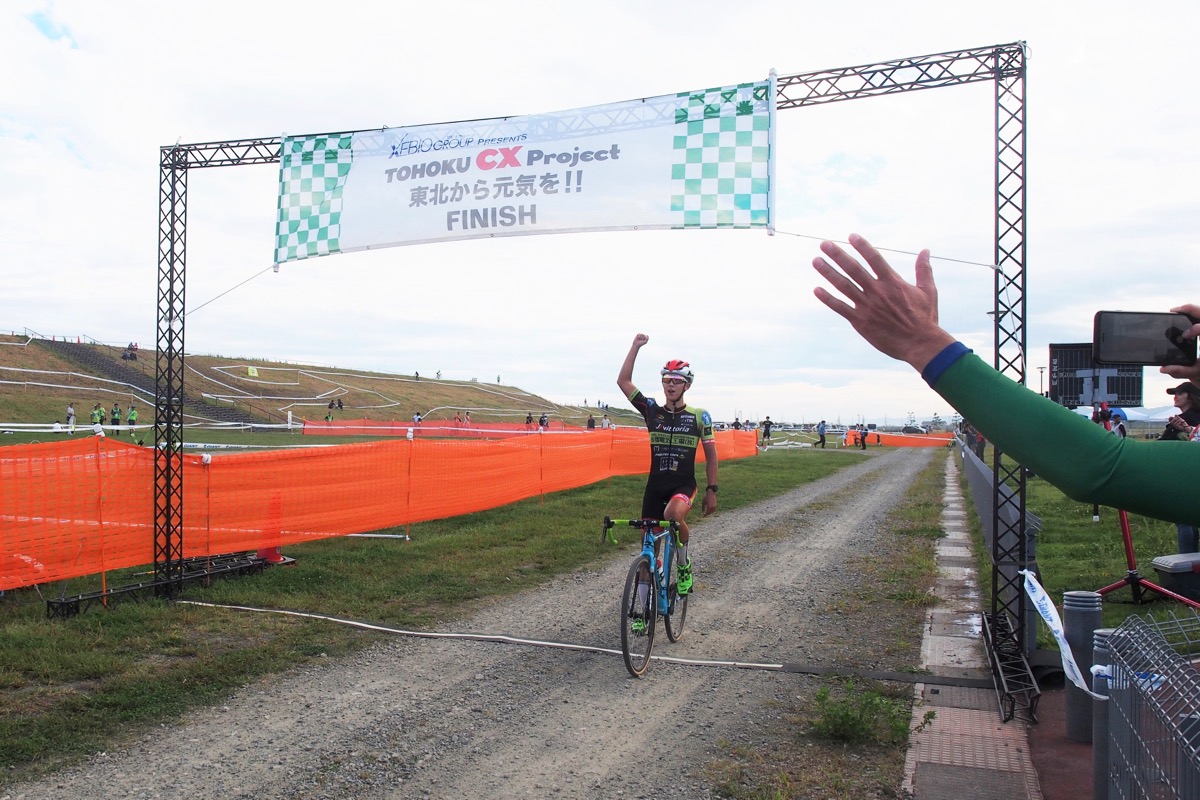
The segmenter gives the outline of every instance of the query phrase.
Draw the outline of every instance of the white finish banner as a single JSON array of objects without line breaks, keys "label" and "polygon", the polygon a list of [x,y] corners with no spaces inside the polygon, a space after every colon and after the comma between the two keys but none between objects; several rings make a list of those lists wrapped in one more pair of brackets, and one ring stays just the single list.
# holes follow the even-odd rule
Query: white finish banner
[{"label": "white finish banner", "polygon": [[275,263],[356,250],[472,238],[604,230],[773,227],[774,78],[765,81],[649,98],[548,114],[349,133],[282,138]]}]

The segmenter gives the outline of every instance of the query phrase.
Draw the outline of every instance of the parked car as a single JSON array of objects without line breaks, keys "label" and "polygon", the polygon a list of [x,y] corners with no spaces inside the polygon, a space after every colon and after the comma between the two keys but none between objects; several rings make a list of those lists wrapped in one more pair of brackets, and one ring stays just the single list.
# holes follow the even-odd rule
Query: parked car
[{"label": "parked car", "polygon": [[901,432],[904,434],[912,434],[919,435],[927,433],[925,429],[917,426],[907,425],[902,428]]}]

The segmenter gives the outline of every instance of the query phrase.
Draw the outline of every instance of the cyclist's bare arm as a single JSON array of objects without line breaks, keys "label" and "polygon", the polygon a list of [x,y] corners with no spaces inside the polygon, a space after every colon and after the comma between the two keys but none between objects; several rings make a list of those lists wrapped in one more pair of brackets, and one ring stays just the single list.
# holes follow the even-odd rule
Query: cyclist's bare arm
[{"label": "cyclist's bare arm", "polygon": [[626,398],[630,397],[636,388],[632,382],[633,371],[638,352],[648,341],[648,336],[639,332],[634,338],[632,345],[622,365],[616,382]]},{"label": "cyclist's bare arm", "polygon": [[[714,486],[718,485],[718,455],[715,441],[703,441],[705,455],[707,486]],[[718,506],[717,493],[708,491],[706,486],[702,503],[703,513],[706,516],[716,511]]]}]

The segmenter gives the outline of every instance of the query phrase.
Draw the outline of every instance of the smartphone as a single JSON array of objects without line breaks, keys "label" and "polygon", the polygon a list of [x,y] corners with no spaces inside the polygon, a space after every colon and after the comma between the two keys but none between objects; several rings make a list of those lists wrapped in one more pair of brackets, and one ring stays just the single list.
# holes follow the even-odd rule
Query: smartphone
[{"label": "smartphone", "polygon": [[1093,360],[1101,364],[1173,365],[1191,366],[1197,362],[1197,339],[1183,339],[1183,335],[1194,323],[1189,316],[1178,313],[1151,313],[1112,311],[1100,311],[1094,316]]}]

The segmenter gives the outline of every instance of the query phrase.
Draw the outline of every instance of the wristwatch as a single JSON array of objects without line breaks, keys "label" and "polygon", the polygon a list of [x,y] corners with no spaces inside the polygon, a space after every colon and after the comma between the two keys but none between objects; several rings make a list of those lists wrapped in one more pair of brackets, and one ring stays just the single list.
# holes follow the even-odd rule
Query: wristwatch
[{"label": "wristwatch", "polygon": [[711,484],[707,486],[707,490],[711,490],[714,494],[718,492],[718,485],[716,484]]}]

